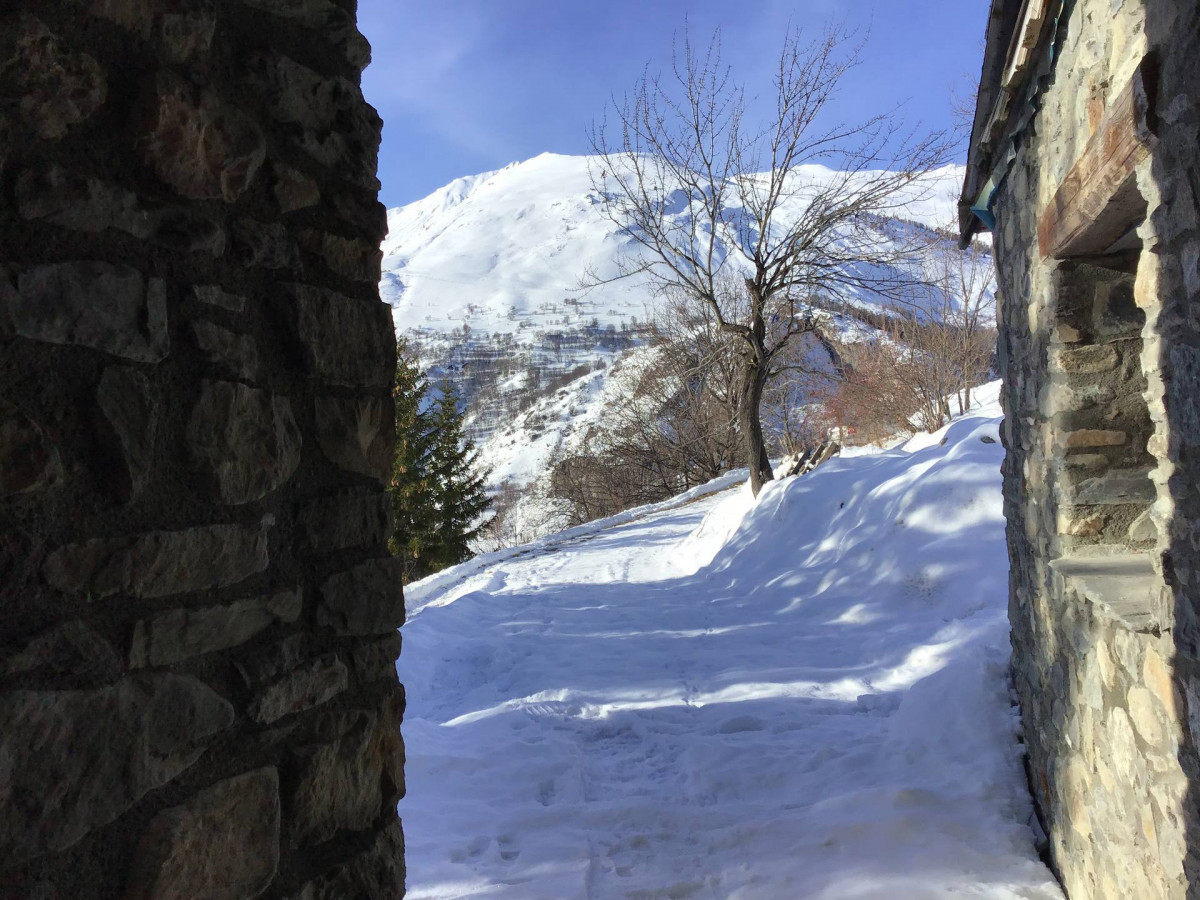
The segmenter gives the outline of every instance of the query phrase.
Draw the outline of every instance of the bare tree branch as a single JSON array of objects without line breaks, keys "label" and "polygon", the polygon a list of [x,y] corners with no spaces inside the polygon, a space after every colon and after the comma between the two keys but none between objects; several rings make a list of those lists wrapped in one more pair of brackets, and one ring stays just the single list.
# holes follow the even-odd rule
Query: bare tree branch
[{"label": "bare tree branch", "polygon": [[884,219],[923,195],[927,175],[946,161],[949,143],[942,133],[919,137],[901,130],[891,112],[848,123],[830,119],[838,88],[846,73],[858,64],[863,43],[843,28],[833,28],[807,43],[798,29],[785,35],[773,76],[774,110],[770,120],[757,130],[746,126],[745,93],[721,60],[720,33],[699,49],[686,29],[674,48],[670,71],[663,76],[646,70],[631,92],[615,104],[615,134],[605,120],[593,125],[591,179],[606,214],[636,250],[623,259],[617,277],[641,276],[660,292],[677,291],[702,307],[734,344],[739,365],[736,410],[754,492],[772,475],[763,437],[760,409],[764,391],[789,343],[817,327],[816,306],[871,293],[906,302],[915,290],[906,274],[928,236],[885,234]]}]

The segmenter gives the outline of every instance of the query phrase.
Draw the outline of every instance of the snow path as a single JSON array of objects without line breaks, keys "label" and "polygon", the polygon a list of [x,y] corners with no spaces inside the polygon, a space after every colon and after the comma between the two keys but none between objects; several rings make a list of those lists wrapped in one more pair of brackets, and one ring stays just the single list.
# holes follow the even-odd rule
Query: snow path
[{"label": "snow path", "polygon": [[523,900],[728,898],[738,900],[989,897],[1061,900],[1062,895],[1036,855],[1005,668],[1007,658],[1006,573],[998,475],[998,413],[992,405],[951,425],[946,432],[879,455],[833,461],[811,475],[770,484],[755,505],[743,487],[641,512],[602,528],[578,529],[518,551],[477,560],[412,587],[400,673],[410,692],[405,725],[409,794],[400,806],[406,830],[410,899],[481,897]]}]

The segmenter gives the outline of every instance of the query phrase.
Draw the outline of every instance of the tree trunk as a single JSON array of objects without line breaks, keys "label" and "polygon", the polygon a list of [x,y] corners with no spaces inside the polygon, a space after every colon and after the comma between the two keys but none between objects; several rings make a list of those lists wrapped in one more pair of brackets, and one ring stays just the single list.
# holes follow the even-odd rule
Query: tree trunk
[{"label": "tree trunk", "polygon": [[749,363],[742,386],[739,416],[752,492],[757,497],[763,485],[774,478],[764,440],[760,415],[761,402],[766,382],[766,369],[754,363]]}]

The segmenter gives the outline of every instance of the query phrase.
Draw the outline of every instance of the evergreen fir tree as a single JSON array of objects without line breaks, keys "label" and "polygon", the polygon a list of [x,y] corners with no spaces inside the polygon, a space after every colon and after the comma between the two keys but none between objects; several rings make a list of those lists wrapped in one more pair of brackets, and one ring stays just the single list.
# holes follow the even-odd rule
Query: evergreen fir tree
[{"label": "evergreen fir tree", "polygon": [[440,530],[427,556],[431,572],[470,559],[470,542],[480,531],[484,523],[482,518],[492,503],[485,490],[486,473],[479,470],[477,449],[463,434],[463,414],[458,408],[458,395],[452,385],[444,382],[431,413],[435,441],[431,456],[430,471],[436,493]]},{"label": "evergreen fir tree", "polygon": [[395,514],[395,528],[388,545],[392,553],[405,561],[403,577],[406,583],[470,558],[469,544],[482,528],[481,518],[492,504],[484,489],[487,474],[477,471],[478,451],[463,435],[463,417],[453,385],[444,382],[436,399],[431,400],[428,382],[403,339],[397,345],[398,362],[393,391],[396,414],[396,455],[389,489]]},{"label": "evergreen fir tree", "polygon": [[404,561],[404,582],[421,577],[428,571],[423,562],[427,549],[436,539],[439,526],[436,513],[435,486],[430,470],[436,435],[427,400],[428,383],[406,343],[402,339],[397,346],[397,368],[393,391],[395,404],[396,452],[389,489],[395,515],[395,529],[389,541],[389,550]]}]

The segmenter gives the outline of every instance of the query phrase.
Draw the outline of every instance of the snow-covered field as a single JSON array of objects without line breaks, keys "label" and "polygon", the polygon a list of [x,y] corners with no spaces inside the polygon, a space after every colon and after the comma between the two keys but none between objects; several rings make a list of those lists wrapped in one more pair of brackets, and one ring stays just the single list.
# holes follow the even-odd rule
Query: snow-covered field
[{"label": "snow-covered field", "polygon": [[743,486],[704,492],[476,560],[411,587],[400,673],[410,692],[405,728],[409,795],[403,802],[410,898],[510,898],[516,900],[707,898],[754,900],[987,897],[1038,900],[1063,897],[1035,851],[1014,712],[1007,683],[1006,565],[1000,492],[996,387],[983,392],[987,405],[938,433],[876,455],[834,460],[811,475],[769,484],[755,504]]}]

